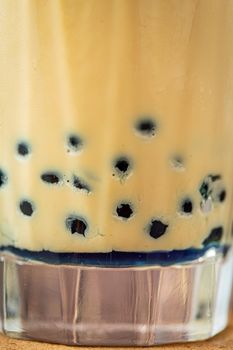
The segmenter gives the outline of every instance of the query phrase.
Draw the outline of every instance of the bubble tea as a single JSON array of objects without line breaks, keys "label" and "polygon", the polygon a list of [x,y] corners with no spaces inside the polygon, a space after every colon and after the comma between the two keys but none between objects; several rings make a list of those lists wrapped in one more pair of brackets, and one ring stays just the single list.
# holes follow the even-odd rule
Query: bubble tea
[{"label": "bubble tea", "polygon": [[141,345],[198,340],[210,337],[223,329],[227,323],[232,271],[231,229],[232,225],[233,131],[233,0],[97,0],[1,0],[0,71],[1,76],[0,97],[0,240],[1,258],[0,277],[2,298],[0,310],[3,332],[13,336],[74,345]]}]

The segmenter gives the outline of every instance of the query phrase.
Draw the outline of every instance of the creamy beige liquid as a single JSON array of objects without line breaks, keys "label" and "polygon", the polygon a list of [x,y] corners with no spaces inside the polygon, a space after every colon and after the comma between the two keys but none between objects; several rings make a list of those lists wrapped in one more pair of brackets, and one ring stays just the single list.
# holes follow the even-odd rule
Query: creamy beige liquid
[{"label": "creamy beige liquid", "polygon": [[[215,228],[222,243],[228,242],[230,238],[233,132],[233,0],[7,0],[1,0],[0,7],[1,20],[0,33],[0,205],[0,245],[11,245],[26,249],[71,252],[145,251],[198,248]],[[118,157],[129,160],[129,164],[121,163],[126,173],[118,171],[114,165]],[[40,177],[47,172],[54,183],[48,183]],[[71,139],[73,146],[68,143],[69,135],[78,137]],[[59,177],[58,184],[54,175]]]}]

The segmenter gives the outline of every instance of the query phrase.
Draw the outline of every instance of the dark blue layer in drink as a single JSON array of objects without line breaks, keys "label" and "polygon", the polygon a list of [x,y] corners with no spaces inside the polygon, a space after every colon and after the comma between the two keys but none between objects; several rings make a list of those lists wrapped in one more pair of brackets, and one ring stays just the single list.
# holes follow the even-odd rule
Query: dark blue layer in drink
[{"label": "dark blue layer in drink", "polygon": [[183,263],[191,262],[200,258],[206,254],[209,249],[213,249],[216,250],[216,254],[221,254],[226,255],[230,247],[229,246],[217,245],[213,244],[201,249],[197,249],[193,248],[182,250],[163,251],[145,252],[126,252],[114,251],[107,253],[58,253],[44,250],[39,252],[16,248],[11,246],[0,247],[0,251],[7,251],[17,255],[22,258],[28,260],[34,260],[46,263],[55,264],[63,264],[78,265],[93,266],[116,267],[126,267],[158,265],[162,266],[166,266]]}]

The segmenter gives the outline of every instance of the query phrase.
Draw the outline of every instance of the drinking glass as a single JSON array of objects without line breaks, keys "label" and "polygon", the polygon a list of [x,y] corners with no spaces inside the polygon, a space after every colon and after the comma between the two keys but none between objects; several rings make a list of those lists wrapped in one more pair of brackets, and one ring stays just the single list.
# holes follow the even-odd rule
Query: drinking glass
[{"label": "drinking glass", "polygon": [[0,0],[0,9],[0,284],[0,329],[8,336],[74,345],[145,346],[163,343],[194,341],[208,338],[221,331],[227,324],[233,270],[232,233],[233,125],[233,0]]}]

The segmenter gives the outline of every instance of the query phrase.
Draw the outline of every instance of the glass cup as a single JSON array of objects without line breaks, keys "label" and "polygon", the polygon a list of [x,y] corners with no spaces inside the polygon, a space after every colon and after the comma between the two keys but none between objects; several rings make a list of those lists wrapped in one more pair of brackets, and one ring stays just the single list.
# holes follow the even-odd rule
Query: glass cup
[{"label": "glass cup", "polygon": [[148,345],[206,339],[221,331],[227,325],[232,278],[232,189],[233,167],[233,0],[228,0],[0,0],[1,21],[0,60],[0,205],[0,315],[2,331],[9,336],[75,345]]}]

